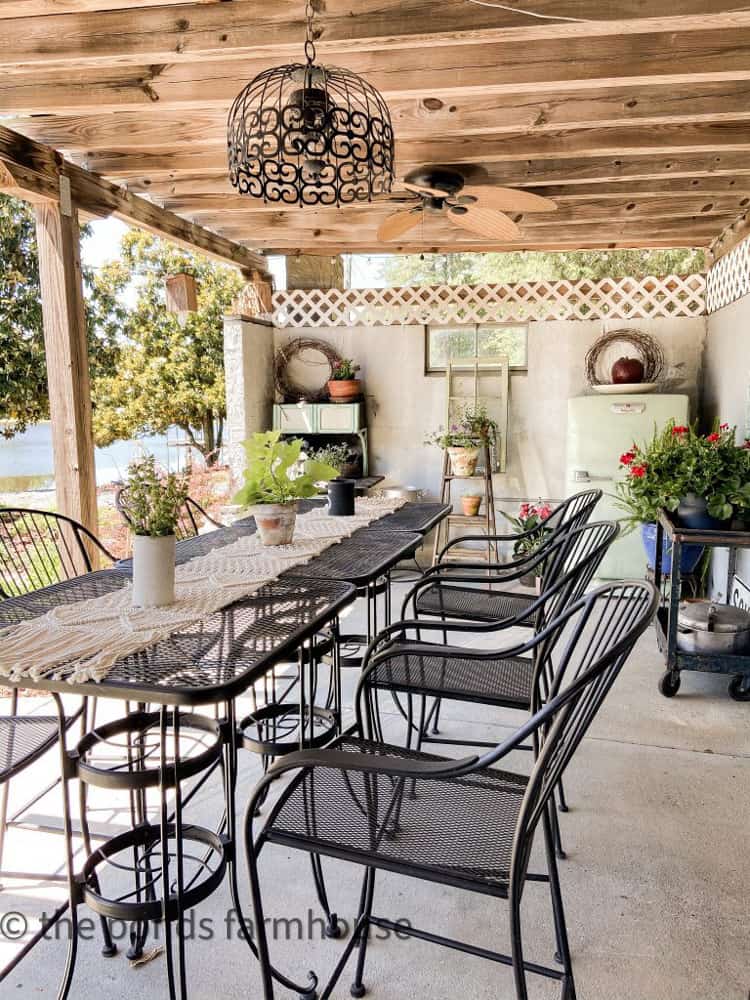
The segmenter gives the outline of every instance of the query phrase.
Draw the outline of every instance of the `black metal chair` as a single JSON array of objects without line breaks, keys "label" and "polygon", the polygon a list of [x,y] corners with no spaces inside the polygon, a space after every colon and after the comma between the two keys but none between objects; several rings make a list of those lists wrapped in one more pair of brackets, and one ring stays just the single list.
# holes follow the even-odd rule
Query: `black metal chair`
[{"label": "black metal chair", "polygon": [[[505,652],[507,656],[527,655],[556,635],[563,636],[564,650],[547,700],[540,684],[533,697],[534,714],[517,732],[483,755],[453,761],[380,741],[378,687],[371,682],[388,650],[373,656],[360,678],[356,706],[359,737],[344,736],[333,749],[301,752],[280,759],[262,779],[248,805],[245,820],[246,845],[265,1000],[273,1000],[275,972],[270,962],[258,867],[260,850],[268,843],[352,862],[365,868],[357,921],[342,955],[321,995],[330,996],[353,950],[359,948],[351,995],[360,998],[366,991],[363,978],[370,926],[453,948],[512,967],[517,1000],[528,1000],[527,976],[530,972],[560,982],[561,1000],[575,1000],[576,992],[552,832],[552,797],[555,788],[635,644],[653,618],[659,598],[654,587],[644,581],[606,584],[579,600],[527,642]],[[509,901],[510,955],[500,953],[373,914],[375,873],[384,870]],[[535,882],[548,882],[559,967],[525,960],[520,908],[526,885]],[[270,783],[283,776],[291,778],[256,839],[251,835],[255,803]],[[538,751],[530,777],[494,767],[530,738]],[[547,872],[529,872],[531,848],[541,824]],[[311,997],[318,981],[311,973],[311,984],[298,990]],[[488,657],[480,650],[465,651],[465,656],[481,661]]]},{"label": "black metal chair", "polygon": [[[219,529],[226,526],[210,516],[198,502],[188,496],[180,511],[179,519],[176,527],[175,534],[178,541],[194,537],[198,535],[202,527],[207,524]],[[129,527],[133,527],[133,520],[130,508],[127,487],[120,487],[115,493],[115,506],[125,522]]]},{"label": "black metal chair", "polygon": [[[467,563],[457,571],[456,562],[445,561],[452,547],[470,542],[487,542],[487,535],[465,535],[447,542],[439,554],[437,563],[425,571],[422,578],[407,595],[403,603],[402,617],[407,617],[406,610],[409,602],[413,602],[415,615],[475,621],[495,621],[508,617],[517,617],[522,610],[528,610],[534,601],[534,595],[498,588],[498,584],[507,584],[525,575],[526,560],[522,558],[489,565],[485,562]],[[561,535],[588,522],[603,493],[597,489],[574,494],[557,506],[545,523],[545,534],[541,536],[539,527],[519,534],[493,534],[489,540],[499,543],[542,539],[538,549],[548,548]],[[469,572],[480,574],[481,579],[467,581],[462,585],[461,577]],[[521,623],[528,628],[535,624],[529,613]],[[513,573],[513,568],[519,568],[519,573]]]},{"label": "black metal chair", "polygon": [[[25,508],[0,508],[0,598],[17,596],[55,584],[93,570],[96,556],[101,556],[113,563],[114,557],[91,532],[75,520],[56,513]],[[19,690],[14,686],[10,692],[10,714],[0,717],[0,880],[38,879],[43,882],[65,882],[64,876],[8,871],[2,868],[6,836],[9,828],[23,824],[21,818],[57,784],[60,779],[55,779],[8,816],[10,782],[58,743],[58,715],[18,715]],[[66,904],[58,908],[0,972],[0,982],[48,931],[67,908]],[[68,729],[80,720],[85,732],[87,707],[84,702],[67,720]],[[104,925],[105,943],[104,954],[114,954],[116,950],[108,930]]]}]

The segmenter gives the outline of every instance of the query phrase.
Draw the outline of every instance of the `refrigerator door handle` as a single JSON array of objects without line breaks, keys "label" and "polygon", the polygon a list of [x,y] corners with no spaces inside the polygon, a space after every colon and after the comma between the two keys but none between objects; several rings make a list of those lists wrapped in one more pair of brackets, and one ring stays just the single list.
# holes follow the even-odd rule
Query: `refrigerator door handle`
[{"label": "refrigerator door handle", "polygon": [[575,469],[577,470],[573,470],[573,480],[575,483],[608,482],[612,480],[612,476],[600,476],[592,475],[586,470]]}]

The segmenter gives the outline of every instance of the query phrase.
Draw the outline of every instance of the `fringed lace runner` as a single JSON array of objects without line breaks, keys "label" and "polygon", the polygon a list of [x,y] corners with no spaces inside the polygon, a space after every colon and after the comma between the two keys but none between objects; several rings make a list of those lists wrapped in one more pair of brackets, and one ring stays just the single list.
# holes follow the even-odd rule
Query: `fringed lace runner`
[{"label": "fringed lace runner", "polygon": [[285,546],[264,547],[257,535],[247,535],[226,546],[175,567],[175,603],[166,607],[145,609],[132,607],[132,587],[129,580],[120,590],[95,598],[60,606],[26,622],[0,629],[0,676],[18,681],[48,677],[76,682],[102,681],[118,659],[138,652],[230,604],[253,593],[291,567],[305,563],[360,528],[399,509],[405,501],[400,498],[357,498],[354,517],[330,517],[324,507],[298,516],[293,543]]}]

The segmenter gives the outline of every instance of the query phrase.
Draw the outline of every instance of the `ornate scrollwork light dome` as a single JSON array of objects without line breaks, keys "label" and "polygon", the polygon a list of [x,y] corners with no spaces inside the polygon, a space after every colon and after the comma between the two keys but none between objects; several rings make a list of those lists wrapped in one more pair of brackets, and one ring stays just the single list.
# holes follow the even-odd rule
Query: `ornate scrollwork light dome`
[{"label": "ornate scrollwork light dome", "polygon": [[370,200],[374,195],[390,192],[393,179],[394,139],[389,109],[380,93],[362,78],[347,69],[316,65],[312,28],[313,10],[311,2],[306,5],[307,35],[305,46],[306,63],[289,64],[263,71],[245,87],[232,104],[228,121],[228,153],[230,181],[240,194],[291,205],[338,205]]}]

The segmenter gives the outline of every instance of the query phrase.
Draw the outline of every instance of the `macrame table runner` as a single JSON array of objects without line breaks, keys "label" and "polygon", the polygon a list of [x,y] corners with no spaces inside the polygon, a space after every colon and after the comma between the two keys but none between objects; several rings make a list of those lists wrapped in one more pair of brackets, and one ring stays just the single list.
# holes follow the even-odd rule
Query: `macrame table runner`
[{"label": "macrame table runner", "polygon": [[26,622],[0,629],[0,676],[18,682],[48,677],[73,683],[103,680],[117,660],[141,651],[238,600],[251,595],[286,570],[305,563],[359,529],[395,511],[406,502],[403,498],[358,498],[354,517],[331,517],[324,507],[298,516],[293,543],[283,546],[263,546],[258,535],[247,535],[226,546],[175,567],[175,604],[158,608],[133,608],[131,581],[114,592],[88,600],[62,605]]}]

